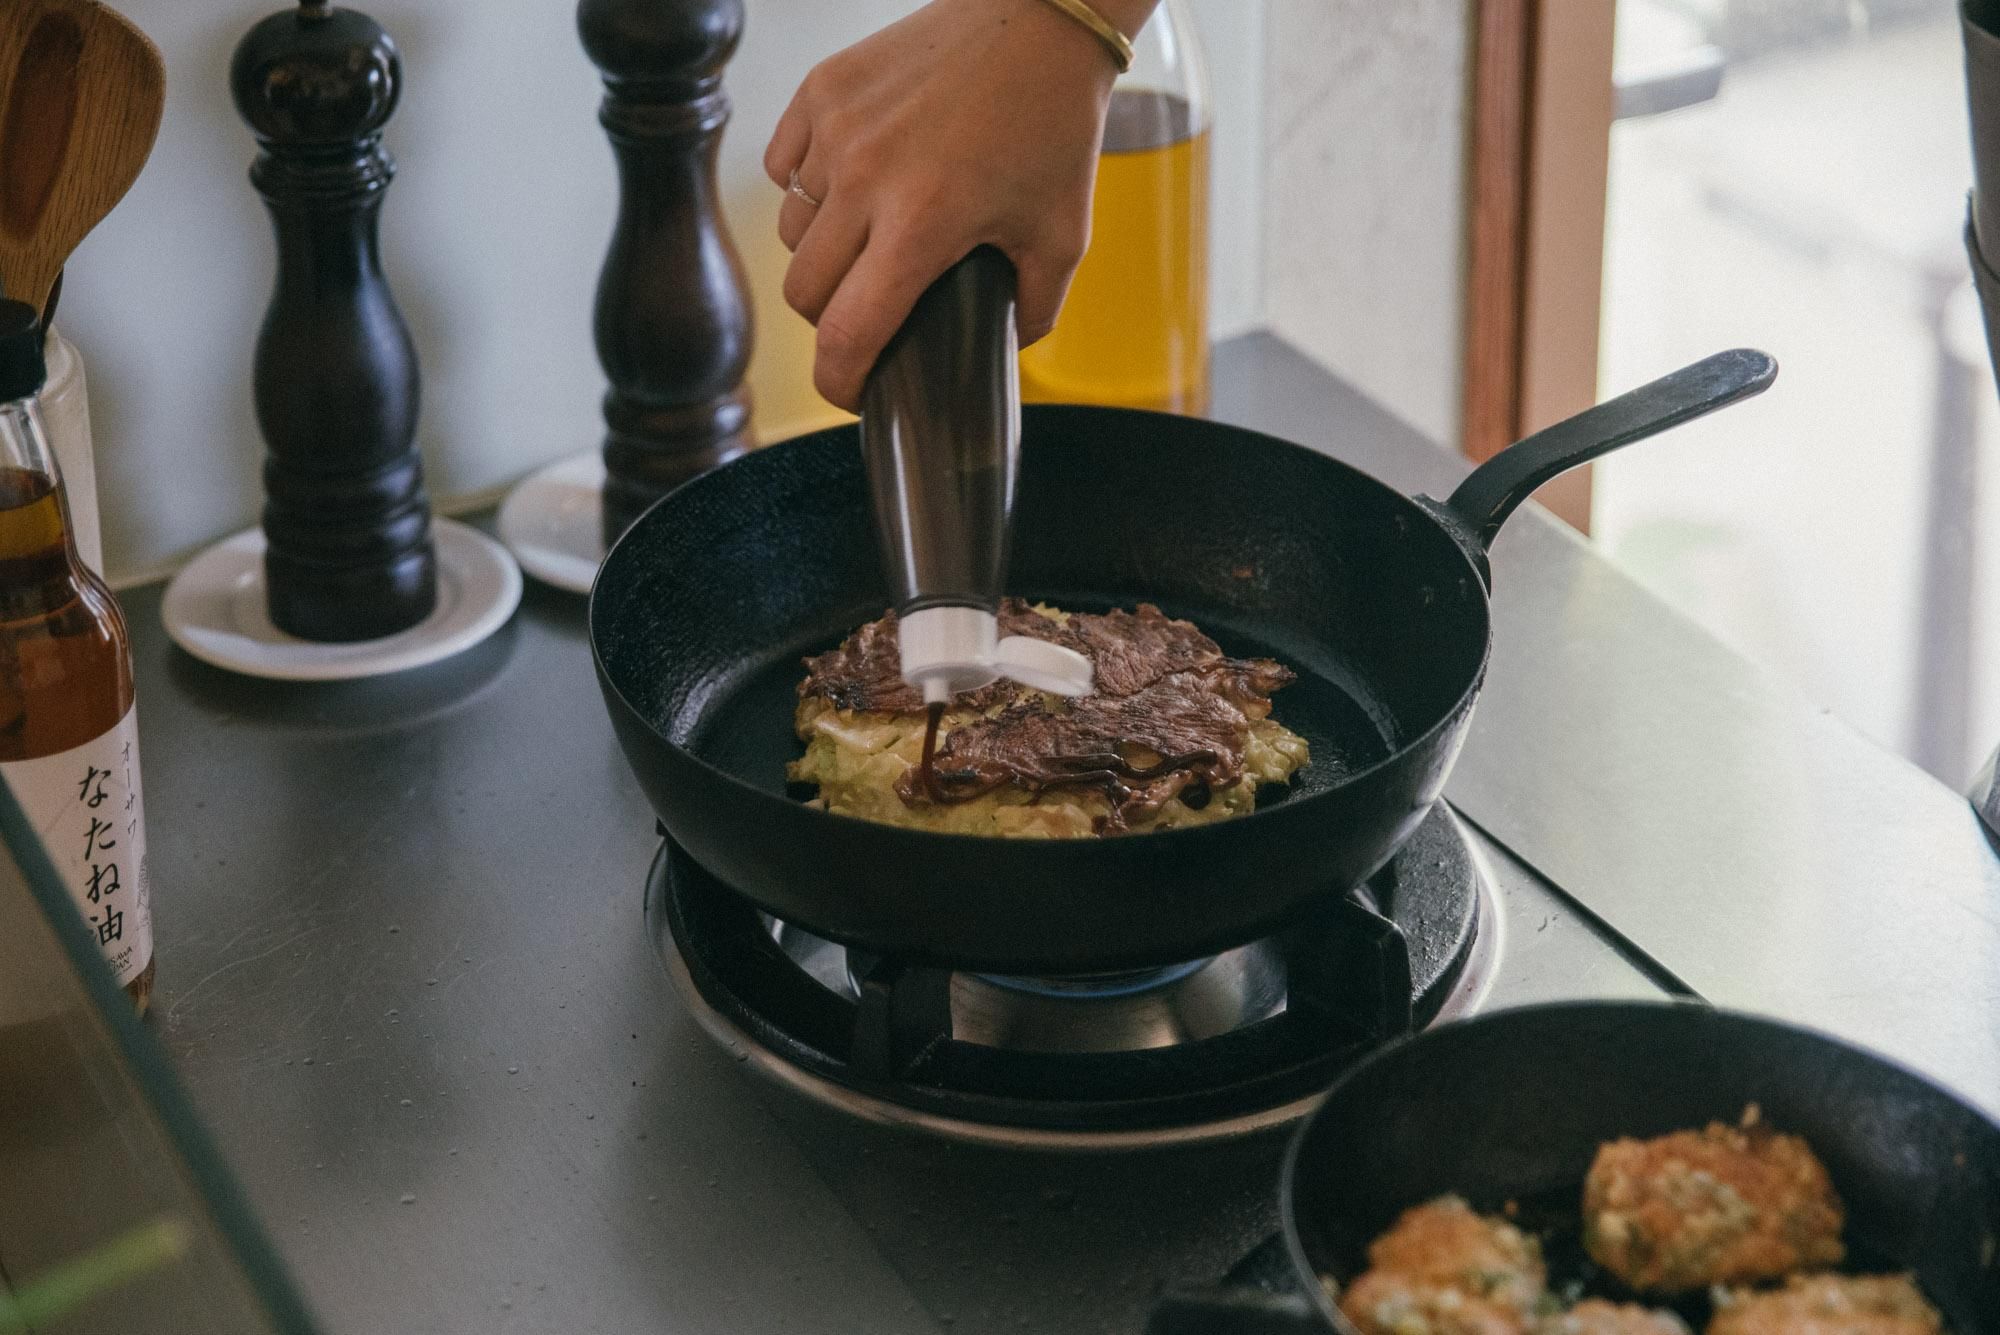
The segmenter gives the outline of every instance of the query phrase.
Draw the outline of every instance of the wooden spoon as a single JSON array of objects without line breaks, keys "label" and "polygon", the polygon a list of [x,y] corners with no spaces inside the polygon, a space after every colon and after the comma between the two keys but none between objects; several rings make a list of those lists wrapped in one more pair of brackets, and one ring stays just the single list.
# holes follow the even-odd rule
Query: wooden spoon
[{"label": "wooden spoon", "polygon": [[52,286],[76,246],[124,195],[145,163],[157,133],[164,105],[164,69],[157,48],[127,19],[95,0],[6,0],[0,7],[0,281],[6,296],[44,309]]}]

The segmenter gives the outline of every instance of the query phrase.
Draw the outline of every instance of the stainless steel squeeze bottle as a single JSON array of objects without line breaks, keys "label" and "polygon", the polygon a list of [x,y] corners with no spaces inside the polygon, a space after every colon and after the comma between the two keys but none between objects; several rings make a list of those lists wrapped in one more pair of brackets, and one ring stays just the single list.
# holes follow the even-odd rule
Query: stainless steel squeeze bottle
[{"label": "stainless steel squeeze bottle", "polygon": [[998,637],[996,614],[1005,583],[1021,434],[1015,315],[1016,274],[1000,251],[983,245],[962,259],[927,289],[870,374],[862,395],[861,438],[882,562],[899,618],[902,675],[932,705],[1005,676],[1053,693],[1078,696],[1091,688],[1090,662],[1072,651],[1029,637]]}]

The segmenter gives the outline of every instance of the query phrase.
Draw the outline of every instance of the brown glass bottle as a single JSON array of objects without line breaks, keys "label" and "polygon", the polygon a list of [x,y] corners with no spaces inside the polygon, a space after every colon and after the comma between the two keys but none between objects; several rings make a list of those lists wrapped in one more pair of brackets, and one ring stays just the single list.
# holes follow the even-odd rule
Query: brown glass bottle
[{"label": "brown glass bottle", "polygon": [[23,323],[33,327],[32,313],[16,302],[0,302],[0,772],[42,836],[48,853],[133,1002],[143,1013],[154,979],[136,738],[133,728],[134,687],[129,636],[121,611],[103,581],[83,565],[72,536],[61,478],[35,408],[41,379],[38,330],[32,356],[24,349]]}]

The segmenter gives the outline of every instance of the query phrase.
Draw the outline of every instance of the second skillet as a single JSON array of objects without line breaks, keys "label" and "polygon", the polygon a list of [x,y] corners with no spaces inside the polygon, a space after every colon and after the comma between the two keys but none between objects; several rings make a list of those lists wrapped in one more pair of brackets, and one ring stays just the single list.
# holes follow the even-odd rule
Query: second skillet
[{"label": "second skillet", "polygon": [[1407,1208],[1450,1193],[1489,1213],[1515,1201],[1521,1226],[1544,1235],[1553,1286],[1582,1279],[1590,1295],[1674,1309],[1700,1331],[1711,1307],[1706,1292],[1644,1297],[1627,1292],[1582,1255],[1581,1190],[1594,1153],[1606,1141],[1736,1122],[1752,1104],[1773,1129],[1801,1136],[1825,1164],[1844,1207],[1848,1273],[1912,1272],[1954,1335],[2000,1335],[2000,1124],[1946,1090],[1886,1059],[1809,1029],[1693,1003],[1586,1001],[1523,1007],[1444,1025],[1385,1049],[1343,1076],[1294,1139],[1280,1180],[1282,1254],[1261,1248],[1239,1272],[1242,1286],[1174,1292],[1160,1303],[1147,1330],[1156,1335],[1359,1335],[1319,1279],[1345,1286],[1367,1267],[1367,1247]]},{"label": "second skillet", "polygon": [[787,791],[784,767],[803,749],[791,730],[802,656],[827,649],[887,606],[855,427],[833,428],[745,456],[674,491],[635,523],[607,557],[590,599],[590,637],[600,683],[622,748],[667,831],[704,869],[772,914],[835,941],[906,960],[1020,974],[1067,974],[1187,960],[1264,936],[1316,896],[1352,888],[1391,857],[1439,795],[1468,725],[1489,652],[1486,545],[1531,490],[1563,470],[1766,388],[1776,367],[1765,353],[1740,349],[1715,355],[1554,426],[1487,461],[1443,503],[1412,499],[1352,468],[1298,445],[1214,422],[1129,410],[1039,406],[1025,410],[1010,589],[1079,612],[1151,602],[1202,627],[1232,656],[1273,656],[1299,674],[1275,699],[1275,717],[1311,742],[1312,760],[1288,788],[1264,789],[1252,815],[1201,827],[1087,841],[1007,840],[914,831],[826,813]]}]

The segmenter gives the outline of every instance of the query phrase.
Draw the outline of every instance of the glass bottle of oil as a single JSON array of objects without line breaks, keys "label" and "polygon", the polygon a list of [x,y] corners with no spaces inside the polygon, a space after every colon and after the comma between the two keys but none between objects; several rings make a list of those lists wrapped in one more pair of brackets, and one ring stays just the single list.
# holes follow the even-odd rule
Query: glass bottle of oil
[{"label": "glass bottle of oil", "polygon": [[1113,86],[1094,197],[1091,240],[1054,331],[1021,354],[1021,387],[1027,401],[1095,403],[1200,414],[1209,402],[1209,355],[1207,318],[1209,98],[1203,59],[1183,0],[1164,0],[1135,40],[1135,61]]},{"label": "glass bottle of oil", "polygon": [[37,834],[121,985],[142,1012],[150,998],[154,968],[130,642],[121,611],[102,580],[82,563],[71,529],[61,475],[41,419],[38,398],[47,378],[39,313],[23,303],[0,300],[0,774]]}]

